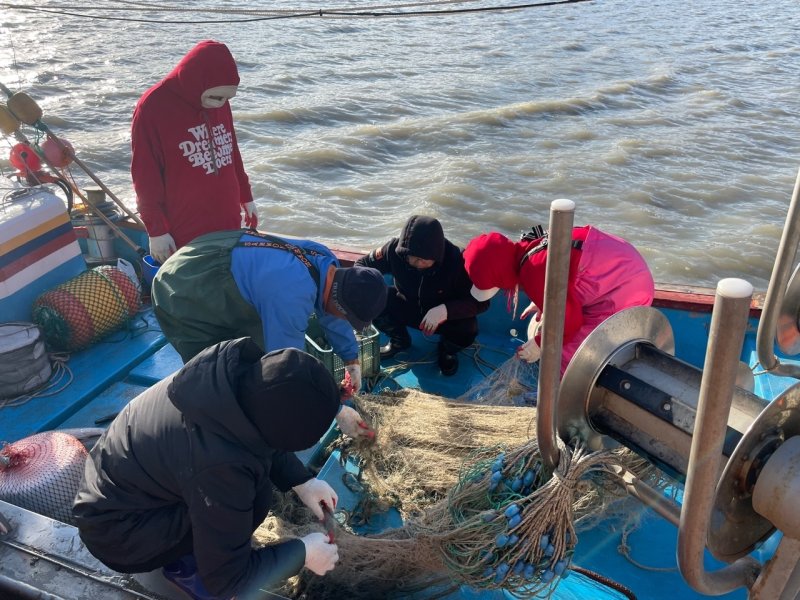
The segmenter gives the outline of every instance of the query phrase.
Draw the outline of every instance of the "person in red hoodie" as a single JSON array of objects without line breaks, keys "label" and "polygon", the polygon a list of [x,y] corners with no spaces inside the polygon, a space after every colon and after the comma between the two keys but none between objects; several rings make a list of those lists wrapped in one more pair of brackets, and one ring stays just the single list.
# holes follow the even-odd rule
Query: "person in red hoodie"
[{"label": "person in red hoodie", "polygon": [[163,262],[176,250],[198,236],[215,231],[241,228],[243,210],[247,228],[257,228],[258,219],[249,181],[244,169],[235,133],[229,99],[235,96],[240,79],[234,58],[225,44],[207,39],[191,49],[165,78],[145,92],[135,107],[132,123],[132,150],[131,173],[139,211],[148,233],[150,253],[158,262]]},{"label": "person in red hoodie", "polygon": [[[651,304],[654,296],[654,281],[649,268],[640,253],[627,241],[588,225],[573,228],[567,292],[562,354],[561,375],[585,338],[605,319],[626,308]],[[519,358],[533,363],[540,358],[540,329],[543,313],[548,234],[544,229],[537,225],[517,243],[496,232],[481,235],[470,241],[464,252],[465,267],[473,283],[472,295],[480,301],[488,300],[501,289],[509,290],[512,295],[521,287],[532,302],[522,313],[521,318],[532,316],[528,329],[528,340],[517,351]]]}]

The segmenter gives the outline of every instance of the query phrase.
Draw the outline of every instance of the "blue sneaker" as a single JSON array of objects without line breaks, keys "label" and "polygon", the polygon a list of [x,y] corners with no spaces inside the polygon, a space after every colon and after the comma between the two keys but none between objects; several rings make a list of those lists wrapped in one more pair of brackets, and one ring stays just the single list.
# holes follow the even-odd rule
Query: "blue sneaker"
[{"label": "blue sneaker", "polygon": [[194,600],[225,600],[218,596],[211,594],[205,587],[198,575],[196,562],[193,554],[189,554],[182,557],[178,560],[163,567],[162,572],[165,578],[171,582],[187,595]]}]

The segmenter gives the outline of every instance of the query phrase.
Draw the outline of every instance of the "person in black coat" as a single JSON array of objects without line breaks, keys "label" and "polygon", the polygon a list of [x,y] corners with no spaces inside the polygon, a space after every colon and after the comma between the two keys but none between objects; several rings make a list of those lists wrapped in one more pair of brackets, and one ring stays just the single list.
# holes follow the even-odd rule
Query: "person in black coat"
[{"label": "person in black coat", "polygon": [[406,327],[414,327],[428,334],[439,333],[438,364],[443,375],[453,375],[458,369],[457,352],[472,344],[478,333],[477,315],[489,308],[489,302],[476,301],[470,293],[472,283],[465,269],[461,249],[445,238],[440,222],[434,218],[416,215],[409,218],[403,228],[399,238],[395,238],[356,261],[356,265],[371,267],[393,276],[393,284],[390,288],[385,309],[374,321],[375,326],[389,337],[389,343],[381,348],[381,356],[388,358],[411,346],[411,337]]},{"label": "person in black coat", "polygon": [[283,492],[293,489],[318,518],[323,518],[322,502],[333,510],[338,496],[326,482],[316,479],[292,452],[312,447],[327,430],[340,407],[340,390],[331,375],[319,360],[297,349],[282,349],[265,354],[249,337],[223,342],[205,349],[178,371],[131,400],[92,449],[73,509],[80,536],[91,553],[110,568],[125,573],[145,572],[164,567],[164,575],[194,598],[251,598],[260,587],[274,587],[306,567],[320,576],[333,568],[338,558],[337,547],[321,532],[252,550],[250,543],[252,533],[266,517],[272,505],[273,485]]}]

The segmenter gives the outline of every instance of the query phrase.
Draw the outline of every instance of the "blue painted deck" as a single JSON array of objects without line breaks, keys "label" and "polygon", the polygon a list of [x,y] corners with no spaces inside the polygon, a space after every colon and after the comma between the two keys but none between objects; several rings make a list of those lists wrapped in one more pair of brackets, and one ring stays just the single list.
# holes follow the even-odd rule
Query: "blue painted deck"
[{"label": "blue painted deck", "polygon": [[[114,333],[89,349],[73,355],[67,363],[73,379],[65,389],[55,395],[34,398],[21,406],[4,408],[0,413],[0,440],[9,442],[47,429],[106,426],[110,420],[128,402],[150,385],[171,374],[182,366],[179,356],[165,340],[151,311],[145,308],[127,330]],[[640,506],[643,516],[642,526],[631,534],[628,540],[631,558],[642,565],[668,571],[646,569],[635,566],[618,551],[621,531],[600,527],[580,536],[574,563],[597,572],[630,588],[641,598],[664,600],[703,598],[684,584],[676,569],[676,549],[677,533],[674,527]],[[490,371],[489,365],[498,366],[512,356],[519,342],[510,331],[515,328],[524,338],[524,326],[520,321],[513,322],[506,311],[505,298],[498,298],[488,313],[480,316],[481,330],[477,347],[461,353],[459,372],[453,377],[443,377],[436,366],[436,336],[428,337],[413,331],[413,347],[382,365],[392,376],[380,378],[379,387],[410,387],[449,397],[458,397],[483,379]],[[678,311],[664,311],[674,326],[677,355],[699,367],[704,360],[709,315],[691,315]],[[323,462],[323,449],[335,432],[332,428],[321,443],[300,454],[305,463],[322,465],[320,473],[339,493],[341,509],[353,508],[358,498],[342,484],[343,467],[335,454]],[[561,584],[553,597],[559,600],[585,598],[601,600],[622,597],[573,573]],[[793,380],[764,374],[755,376],[757,394],[771,398],[793,384]],[[511,595],[463,589],[447,598],[491,600]],[[751,322],[742,357],[752,365],[755,361],[755,322]],[[395,513],[380,518],[370,526],[377,529],[399,525],[399,516]],[[729,600],[746,598],[745,591],[740,591],[720,597]],[[723,566],[709,559],[709,570]]]},{"label": "blue painted deck", "polygon": [[[126,389],[132,384],[124,381],[131,369],[163,346],[165,340],[151,311],[141,311],[127,329],[115,332],[88,349],[71,355],[66,365],[68,369],[61,380],[67,386],[59,393],[34,397],[20,406],[3,408],[0,414],[0,441],[11,442],[37,432],[66,427],[65,423],[69,420],[69,427],[96,427],[94,420],[117,411],[142,390],[139,386],[136,391]],[[115,390],[108,390],[114,384]]]},{"label": "blue painted deck", "polygon": [[[605,576],[631,589],[639,599],[662,600],[698,600],[706,597],[693,591],[682,579],[677,569],[677,529],[652,511],[632,501],[633,510],[642,516],[641,525],[628,538],[631,558],[648,569],[635,566],[619,550],[622,532],[614,528],[601,526],[581,535],[574,559],[575,564]],[[382,363],[382,369],[392,372],[391,379],[381,379],[378,387],[422,389],[427,392],[453,398],[458,397],[480,382],[489,371],[482,360],[498,367],[512,356],[520,341],[510,334],[513,328],[524,338],[525,325],[519,321],[512,321],[505,307],[505,299],[494,302],[489,312],[480,317],[482,327],[477,342],[478,351],[472,348],[461,353],[459,371],[452,377],[442,376],[436,364],[437,336],[427,336],[412,330],[412,348]],[[701,368],[705,356],[709,315],[692,316],[689,322],[687,315],[678,311],[665,311],[675,329],[676,347],[684,351],[688,361]],[[621,594],[597,583],[580,574],[571,573],[558,587],[552,598],[559,600],[607,600],[623,598]],[[339,497],[339,508],[346,510],[354,510],[359,498],[341,482],[345,471],[357,472],[351,464],[341,465],[338,453],[332,453],[319,473],[334,487]],[[509,593],[461,588],[458,592],[442,597],[448,600],[511,600],[516,597]],[[364,534],[402,525],[399,513],[391,511],[386,515],[379,515],[369,524],[358,530]],[[794,382],[769,375],[755,377],[765,388],[784,389]],[[755,356],[755,321],[745,343],[743,357]],[[744,589],[718,597],[724,600],[744,600],[747,596]],[[711,571],[725,566],[707,553],[707,569]],[[481,361],[476,360],[476,351]]]}]

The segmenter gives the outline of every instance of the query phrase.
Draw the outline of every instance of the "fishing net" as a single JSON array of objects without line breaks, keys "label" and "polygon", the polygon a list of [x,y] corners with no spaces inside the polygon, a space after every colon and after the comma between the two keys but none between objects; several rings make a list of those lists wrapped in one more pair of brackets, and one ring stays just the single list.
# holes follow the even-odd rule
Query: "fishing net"
[{"label": "fishing net", "polygon": [[0,451],[0,499],[57,520],[68,523],[73,523],[71,507],[84,473],[84,465],[88,452],[82,443],[72,435],[52,431],[37,434],[6,445]]},{"label": "fishing net", "polygon": [[[552,475],[544,470],[536,439],[528,439],[535,411],[526,406],[490,406],[465,404],[411,390],[359,397],[359,408],[377,433],[375,444],[341,438],[335,447],[360,466],[362,491],[360,504],[352,514],[340,513],[336,536],[340,559],[336,569],[321,578],[304,571],[281,591],[295,598],[400,598],[424,590],[428,599],[432,588],[447,590],[462,584],[477,589],[511,589],[516,597],[527,598],[549,591],[573,568],[572,557],[581,530],[610,515],[625,494],[616,483],[612,467],[624,468],[651,482],[660,482],[660,473],[625,449],[592,453],[560,444],[560,463]],[[283,507],[255,533],[259,544],[320,529],[307,510]],[[376,534],[358,535],[353,531],[390,505],[401,510],[405,525]]]},{"label": "fishing net", "polygon": [[506,361],[479,383],[460,396],[457,401],[474,404],[501,406],[535,406],[537,402],[537,394],[539,370],[539,362],[529,363],[514,357]]},{"label": "fishing net", "polygon": [[390,506],[397,508],[406,519],[445,498],[457,480],[466,458],[487,447],[495,447],[500,443],[512,445],[524,444],[528,439],[530,426],[535,422],[536,411],[531,407],[475,407],[415,390],[400,390],[359,397],[356,408],[375,431],[380,444],[364,439],[355,440],[342,436],[335,441],[332,448],[340,451],[341,460],[353,460],[358,466],[361,477],[370,486],[370,493],[363,495],[359,511],[366,520],[373,512],[384,510]]},{"label": "fishing net", "polygon": [[100,266],[85,272],[40,295],[35,301],[32,309],[33,320],[42,330],[48,346],[53,350],[70,352],[82,349],[128,322],[140,308],[140,295],[136,284],[120,269],[110,266]]}]

